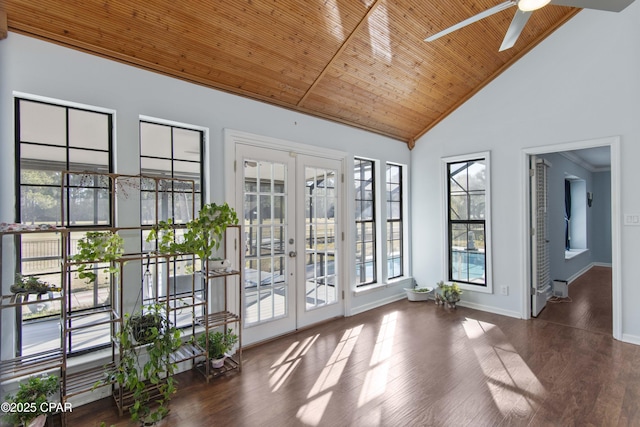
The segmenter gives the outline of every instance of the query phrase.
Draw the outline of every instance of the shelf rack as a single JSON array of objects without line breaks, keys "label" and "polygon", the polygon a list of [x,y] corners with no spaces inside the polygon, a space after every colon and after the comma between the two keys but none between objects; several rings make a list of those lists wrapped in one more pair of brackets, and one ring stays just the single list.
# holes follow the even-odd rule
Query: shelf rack
[{"label": "shelf rack", "polygon": [[[148,224],[137,227],[116,227],[115,208],[118,188],[122,187],[119,179],[132,184],[132,188],[140,191],[143,185],[148,186],[144,191],[155,192],[156,202],[155,212],[156,224],[159,217],[159,195],[162,181],[180,181],[195,189],[194,180],[138,175],[109,174],[87,171],[63,171],[61,181],[61,210],[62,226],[40,226],[17,229],[0,229],[0,271],[5,271],[2,267],[4,246],[9,244],[18,249],[20,236],[41,233],[55,233],[60,247],[60,271],[62,288],[60,292],[40,295],[19,294],[5,295],[0,292],[0,329],[4,332],[1,313],[6,310],[15,310],[16,332],[15,355],[0,361],[0,383],[45,372],[58,372],[61,380],[61,402],[65,402],[71,397],[94,390],[97,383],[110,387],[121,415],[128,407],[132,395],[113,379],[107,380],[105,372],[118,363],[120,350],[116,338],[117,333],[121,330],[126,309],[123,299],[124,280],[123,267],[126,262],[150,262],[169,264],[179,258],[194,256],[186,254],[165,254],[145,253],[125,254],[111,265],[118,264],[121,274],[109,276],[110,307],[72,313],[71,288],[71,276],[79,263],[72,261],[71,235],[95,231],[109,231],[115,233],[151,230],[154,224]],[[192,362],[192,366],[204,374],[207,381],[232,370],[240,371],[242,367],[241,307],[242,295],[242,255],[238,247],[242,234],[242,227],[233,225],[227,228],[235,231],[235,244],[231,245],[225,233],[223,245],[224,256],[229,259],[234,249],[235,270],[222,272],[209,271],[209,261],[205,260],[204,272],[192,274],[191,289],[178,295],[172,295],[170,269],[166,268],[166,274],[163,281],[166,285],[164,295],[155,294],[152,301],[165,305],[169,317],[180,311],[188,311],[191,318],[190,324],[185,326],[192,337],[215,328],[223,328],[226,333],[230,325],[234,325],[239,337],[236,353],[226,360],[223,368],[213,369],[207,351],[191,341],[184,342],[180,349],[169,357],[173,363]],[[108,184],[100,184],[110,190],[109,225],[81,226],[66,224],[65,197],[69,189],[72,175],[88,176],[92,176],[107,180]],[[60,345],[55,349],[27,355],[21,355],[22,307],[31,304],[43,303],[60,303]],[[110,336],[110,354],[106,365],[74,370],[69,364],[68,344],[71,334],[80,330],[109,325]],[[210,300],[214,286],[224,286],[222,312],[209,312],[215,301]],[[232,278],[238,278],[237,295],[234,308],[229,306],[229,282]],[[87,316],[102,314],[105,318],[93,320]],[[195,207],[195,198],[191,195],[192,213]],[[18,259],[14,271],[20,271]],[[178,224],[173,227],[178,229],[184,226]],[[5,284],[0,291],[9,289]],[[21,256],[17,250],[16,259]],[[5,242],[12,237],[13,242]]]}]

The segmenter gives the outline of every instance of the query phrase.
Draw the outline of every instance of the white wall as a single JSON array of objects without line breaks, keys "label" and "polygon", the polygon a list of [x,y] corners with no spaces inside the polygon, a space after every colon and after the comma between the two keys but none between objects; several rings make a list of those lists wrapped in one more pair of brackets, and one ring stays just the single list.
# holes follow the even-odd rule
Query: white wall
[{"label": "white wall", "polygon": [[[223,130],[227,128],[304,144],[347,152],[351,156],[362,156],[379,160],[382,165],[386,162],[410,164],[410,152],[405,143],[375,134],[203,87],[10,32],[7,39],[0,41],[0,180],[0,221],[13,222],[15,217],[14,146],[14,112],[13,95],[14,91],[116,110],[115,123],[116,173],[139,173],[138,118],[142,115],[204,127],[209,130],[208,161],[211,166],[207,185],[209,201],[222,201],[224,196],[225,179],[231,179],[232,165],[224,163],[223,146]],[[401,287],[395,286],[356,296],[350,295],[347,313],[356,313],[401,297],[403,293]],[[5,254],[5,260],[11,265],[10,254]]]},{"label": "white wall", "polygon": [[[521,185],[525,172],[522,159],[523,149],[621,135],[621,213],[640,213],[640,198],[636,195],[639,184],[637,161],[640,157],[640,33],[640,2],[635,2],[620,14],[586,10],[580,13],[418,141],[412,153],[412,183],[414,276],[421,282],[433,282],[444,277],[444,248],[440,243],[444,236],[441,193],[442,181],[439,164],[441,157],[491,149],[492,163],[493,262],[494,290],[506,284],[511,289],[508,296],[483,294],[467,292],[462,297],[469,305],[522,317],[525,286],[522,281],[525,264],[524,220],[520,212],[527,199]],[[622,234],[621,247],[622,339],[640,344],[640,289],[637,285],[637,261],[639,254],[640,227],[625,227]]]}]

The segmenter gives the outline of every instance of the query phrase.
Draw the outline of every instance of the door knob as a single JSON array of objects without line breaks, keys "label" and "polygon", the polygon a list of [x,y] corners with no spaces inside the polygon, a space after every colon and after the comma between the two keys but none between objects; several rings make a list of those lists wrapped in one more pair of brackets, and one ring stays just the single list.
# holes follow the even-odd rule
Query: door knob
[{"label": "door knob", "polygon": [[294,251],[290,251],[289,253],[289,257],[296,257],[297,253]]}]

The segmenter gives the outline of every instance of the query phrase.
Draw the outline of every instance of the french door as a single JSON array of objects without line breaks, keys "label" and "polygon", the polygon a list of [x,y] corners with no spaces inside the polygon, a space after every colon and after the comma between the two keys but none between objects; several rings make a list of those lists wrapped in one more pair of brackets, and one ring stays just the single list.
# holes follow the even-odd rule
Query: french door
[{"label": "french door", "polygon": [[533,231],[531,235],[531,281],[532,285],[531,294],[531,315],[536,318],[546,305],[548,293],[551,288],[548,225],[548,177],[550,162],[530,155],[530,185],[531,227]]},{"label": "french door", "polygon": [[242,339],[247,343],[265,340],[329,318],[343,314],[340,266],[341,228],[341,161],[240,144],[236,144],[236,164],[242,166],[236,168],[236,187],[238,204],[237,211],[242,213],[245,236],[243,307],[244,330]]}]

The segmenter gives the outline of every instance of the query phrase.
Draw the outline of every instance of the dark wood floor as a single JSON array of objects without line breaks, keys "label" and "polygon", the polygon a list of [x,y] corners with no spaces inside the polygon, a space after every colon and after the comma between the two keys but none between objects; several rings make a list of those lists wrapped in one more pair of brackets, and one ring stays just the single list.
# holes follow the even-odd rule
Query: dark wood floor
[{"label": "dark wood floor", "polygon": [[555,323],[612,335],[612,275],[610,267],[597,266],[590,269],[569,285],[569,298],[560,300],[554,303],[549,303],[537,318]]},{"label": "dark wood floor", "polygon": [[[460,307],[454,310],[436,306],[431,302],[409,302],[404,300],[353,317],[340,319],[246,350],[244,371],[206,383],[192,371],[178,375],[180,389],[171,404],[171,414],[160,425],[185,427],[216,426],[601,426],[640,426],[640,347],[613,340],[610,335],[562,325],[539,319],[524,321]],[[119,426],[130,425],[126,417],[118,418],[109,398],[74,409],[69,419],[70,426],[96,426],[102,421]]]}]

